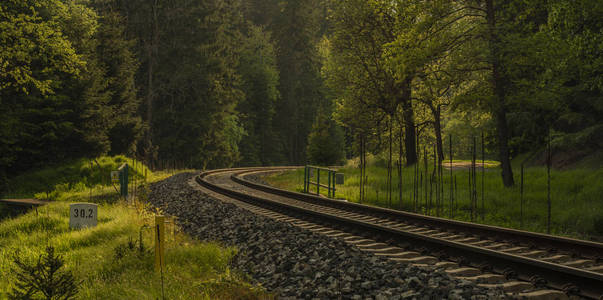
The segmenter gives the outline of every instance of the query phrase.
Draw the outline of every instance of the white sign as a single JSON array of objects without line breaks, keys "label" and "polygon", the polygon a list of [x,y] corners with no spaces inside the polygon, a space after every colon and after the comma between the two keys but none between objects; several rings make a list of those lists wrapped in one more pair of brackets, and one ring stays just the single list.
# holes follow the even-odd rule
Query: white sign
[{"label": "white sign", "polygon": [[112,183],[113,181],[115,183],[119,181],[119,171],[111,171],[111,177]]},{"label": "white sign", "polygon": [[69,224],[70,228],[75,228],[75,229],[87,227],[94,227],[97,225],[98,211],[97,204],[89,203],[75,203],[70,205],[70,219]]}]

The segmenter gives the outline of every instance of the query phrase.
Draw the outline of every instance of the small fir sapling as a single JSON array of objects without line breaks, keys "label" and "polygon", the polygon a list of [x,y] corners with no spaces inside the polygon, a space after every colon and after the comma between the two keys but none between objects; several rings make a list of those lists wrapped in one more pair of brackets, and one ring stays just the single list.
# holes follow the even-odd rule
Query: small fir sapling
[{"label": "small fir sapling", "polygon": [[64,264],[63,258],[55,253],[54,247],[48,246],[43,254],[40,255],[36,263],[32,263],[22,260],[17,254],[13,260],[16,266],[13,270],[16,276],[16,281],[15,286],[9,295],[9,299],[72,299],[78,292],[78,283],[70,270],[61,270]]}]

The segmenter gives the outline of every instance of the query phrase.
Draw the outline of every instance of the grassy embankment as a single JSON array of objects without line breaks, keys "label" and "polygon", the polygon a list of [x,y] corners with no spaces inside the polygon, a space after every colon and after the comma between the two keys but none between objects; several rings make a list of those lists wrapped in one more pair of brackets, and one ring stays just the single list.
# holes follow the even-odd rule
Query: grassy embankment
[{"label": "grassy embankment", "polygon": [[[13,286],[14,275],[11,271],[15,253],[29,261],[37,260],[47,245],[53,245],[57,253],[63,256],[66,269],[72,271],[81,284],[77,299],[162,299],[162,283],[160,274],[154,271],[153,236],[149,228],[153,221],[153,214],[139,202],[129,206],[119,199],[113,186],[107,186],[105,177],[125,161],[126,157],[104,158],[98,159],[100,167],[95,164],[91,170],[88,161],[81,160],[56,168],[51,168],[27,174],[10,182],[14,186],[13,196],[30,197],[36,193],[44,199],[47,195],[57,201],[21,215],[0,220],[0,299],[4,299]],[[175,230],[175,235],[168,234],[169,239],[166,250],[166,266],[163,283],[166,299],[262,298],[267,296],[261,289],[247,284],[239,275],[229,272],[229,261],[236,252],[234,248],[226,248],[214,243],[200,243]],[[68,208],[70,202],[94,202],[99,204],[98,227],[81,230],[70,230],[68,224],[69,215]],[[170,176],[164,172],[153,172],[147,171],[149,182]],[[137,182],[143,183],[144,166],[136,164],[140,167],[135,170]],[[138,191],[141,199],[145,197],[145,188]],[[144,250],[140,250],[139,237],[141,233]],[[51,191],[47,190],[50,185],[55,185]],[[169,223],[166,231],[172,232]]]},{"label": "grassy embankment", "polygon": [[[580,167],[566,170],[552,170],[551,188],[552,216],[551,233],[585,239],[595,239],[600,240],[603,235],[603,188],[603,168],[592,168],[582,163]],[[526,167],[524,171],[524,201],[523,226],[521,226],[520,176],[520,163],[523,157],[514,160],[515,187],[506,188],[502,185],[499,166],[488,166],[484,173],[484,200],[485,212],[483,222],[480,215],[476,222],[538,232],[546,232],[547,214],[547,167],[536,166]],[[386,198],[387,183],[386,185],[387,170],[373,159],[367,170],[368,181],[365,192],[367,204],[385,207],[391,206]],[[456,177],[456,189],[453,193],[455,201],[453,205],[454,220],[470,221],[471,214],[469,176],[469,169],[456,169],[452,171],[453,184]],[[358,203],[359,195],[359,183],[360,175],[355,163],[351,162],[338,171],[345,174],[345,184],[337,187],[336,197]],[[303,191],[303,169],[270,175],[265,180],[276,187],[299,191]],[[402,210],[413,211],[413,167],[403,168]],[[427,212],[425,195],[429,204],[430,186],[425,186],[425,169],[422,163],[420,169],[423,175],[423,183],[419,191],[419,213],[436,215],[435,208]],[[450,169],[444,169],[443,202],[443,216],[448,218],[450,210]],[[392,208],[400,209],[397,171],[394,167]],[[482,179],[481,169],[477,167],[477,179],[478,209],[482,206],[482,195],[481,191]],[[428,177],[432,175],[433,160],[429,165]],[[431,200],[435,204],[435,186],[433,186]],[[327,189],[321,189],[321,194],[327,195]],[[310,189],[315,192],[315,186]]]}]

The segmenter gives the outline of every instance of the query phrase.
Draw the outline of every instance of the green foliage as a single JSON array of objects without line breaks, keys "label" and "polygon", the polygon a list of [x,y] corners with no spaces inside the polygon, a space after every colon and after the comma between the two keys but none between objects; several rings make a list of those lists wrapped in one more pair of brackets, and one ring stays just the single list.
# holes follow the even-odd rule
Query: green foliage
[{"label": "green foliage", "polygon": [[32,264],[23,261],[17,255],[14,260],[17,269],[13,269],[17,281],[9,297],[11,299],[70,299],[74,298],[78,291],[78,284],[71,271],[59,270],[64,266],[64,262],[61,256],[55,254],[55,249],[51,246],[47,246],[45,253],[40,256],[36,264]]},{"label": "green foliage", "polygon": [[[138,103],[133,86],[133,79],[136,63],[129,49],[131,45],[123,37],[123,28],[119,26],[119,17],[106,15],[101,18],[86,2],[42,1],[15,0],[1,2],[0,7],[0,38],[3,42],[0,50],[0,63],[2,70],[0,77],[0,112],[7,121],[0,123],[0,138],[3,156],[0,160],[0,177],[10,177],[33,168],[83,157],[94,157],[107,152],[113,143],[113,153],[129,152],[139,135],[140,118],[136,117]],[[3,185],[0,189],[7,190]]]},{"label": "green foliage", "polygon": [[308,138],[308,147],[307,152],[309,161],[314,164],[325,166],[341,164],[344,158],[344,152],[343,135],[341,130],[333,120],[325,116],[324,112],[319,112],[316,119],[311,132]]},{"label": "green foliage", "polygon": [[135,76],[138,69],[138,61],[133,52],[135,43],[127,38],[125,32],[125,22],[122,16],[105,4],[103,0],[91,1],[91,4],[99,14],[99,28],[96,33],[95,38],[98,42],[96,53],[98,55],[99,63],[105,72],[106,84],[105,90],[110,99],[106,105],[110,107],[112,114],[108,121],[108,131],[107,135],[110,142],[110,149],[109,154],[113,155],[122,154],[131,154],[136,153],[136,144],[142,135],[142,121],[138,113],[141,100],[137,95],[137,90],[135,86]]},{"label": "green foliage", "polygon": [[[20,1],[3,1],[0,5],[0,41],[0,72],[0,90],[28,94],[52,94],[61,83],[60,78],[62,73],[73,75],[77,75],[85,63],[76,51],[68,37],[63,34],[64,26],[61,26],[69,12],[69,6],[58,0],[34,1],[18,0]],[[46,68],[37,68],[42,64]]]},{"label": "green foliage", "polygon": [[278,86],[279,76],[276,64],[276,58],[273,44],[270,34],[266,32],[260,27],[251,25],[243,47],[240,59],[239,71],[242,81],[242,88],[245,93],[245,99],[237,103],[237,110],[240,114],[241,124],[246,132],[240,142],[241,164],[248,166],[271,165],[282,161],[281,154],[282,149],[277,148],[278,143],[276,134],[273,125],[276,104],[279,98]]},{"label": "green foliage", "polygon": [[310,131],[319,106],[327,101],[324,96],[323,84],[320,75],[321,62],[317,46],[322,38],[321,21],[325,19],[325,0],[288,0],[286,1],[268,1],[272,7],[265,12],[275,12],[277,14],[268,16],[267,29],[272,32],[275,43],[277,63],[280,79],[278,87],[281,99],[276,106],[276,113],[274,119],[274,126],[278,133],[278,143],[288,164],[303,164],[307,157],[306,152],[307,138]]},{"label": "green foliage", "polygon": [[142,95],[146,96],[144,108],[148,143],[143,150],[147,157],[165,160],[191,161],[195,167],[204,168],[233,165],[239,158],[238,149],[231,144],[241,132],[237,128],[235,107],[244,97],[241,87],[241,80],[237,70],[241,45],[243,22],[238,2],[210,0],[201,2],[182,1],[166,2],[131,1],[123,5],[114,1],[111,6],[128,16],[125,30],[137,39],[136,49],[141,68],[137,75],[137,83]]},{"label": "green foliage", "polygon": [[390,127],[393,137],[401,137],[407,165],[415,162],[415,134],[418,130],[420,147],[436,145],[440,156],[444,156],[447,136],[452,134],[456,149],[467,149],[467,136],[485,132],[488,155],[498,155],[506,167],[507,157],[543,148],[550,127],[557,145],[565,145],[565,153],[577,147],[575,161],[597,150],[603,110],[603,80],[599,70],[603,64],[601,43],[603,6],[596,0],[521,1],[517,0],[456,1],[312,0],[186,1],[100,0],[74,1],[44,0],[11,0],[0,3],[0,151],[0,191],[9,189],[8,180],[28,170],[55,163],[108,154],[126,154],[151,160],[176,161],[204,169],[237,165],[300,164],[317,155],[308,153],[309,140],[320,108],[325,108],[344,129],[347,156],[356,155],[360,139],[365,139],[369,151],[378,154],[387,148]]}]

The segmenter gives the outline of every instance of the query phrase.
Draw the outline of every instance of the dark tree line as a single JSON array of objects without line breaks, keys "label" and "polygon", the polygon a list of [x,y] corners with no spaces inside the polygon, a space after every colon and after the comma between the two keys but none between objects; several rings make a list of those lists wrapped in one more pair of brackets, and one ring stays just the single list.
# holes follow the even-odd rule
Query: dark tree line
[{"label": "dark tree line", "polygon": [[159,161],[177,161],[191,167],[210,168],[240,165],[302,164],[307,161],[308,137],[317,118],[318,107],[322,106],[328,120],[332,111],[325,95],[320,72],[321,62],[318,46],[326,28],[326,6],[319,0],[290,1],[216,0],[189,1],[179,0],[126,1],[114,0],[65,1],[61,0],[15,0],[0,3],[0,112],[2,116],[0,127],[0,177],[5,178],[30,169],[71,159],[109,154],[128,154],[152,163]]},{"label": "dark tree line", "polygon": [[461,135],[484,131],[488,150],[501,160],[504,185],[514,184],[510,161],[514,155],[542,147],[551,129],[556,144],[583,154],[601,147],[603,88],[601,47],[603,4],[596,0],[514,1],[482,0],[444,1],[318,0],[83,0],[17,0],[0,2],[0,179],[34,168],[75,158],[124,153],[149,162],[176,161],[191,167],[212,168],[238,165],[333,164],[364,153],[384,154],[391,175],[395,153],[399,164],[416,164],[420,146],[435,145],[437,161],[445,159],[444,141],[449,134]]}]

